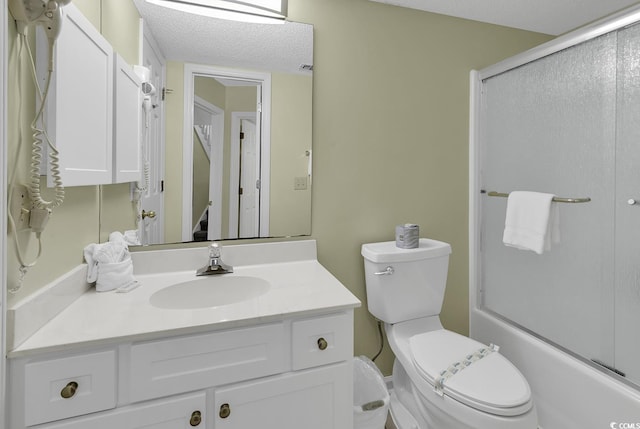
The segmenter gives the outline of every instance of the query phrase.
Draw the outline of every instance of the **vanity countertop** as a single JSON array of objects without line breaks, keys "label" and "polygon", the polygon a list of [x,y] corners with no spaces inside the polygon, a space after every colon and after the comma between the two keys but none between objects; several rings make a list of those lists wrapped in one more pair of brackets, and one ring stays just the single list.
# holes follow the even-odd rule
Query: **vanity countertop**
[{"label": "vanity countertop", "polygon": [[[286,317],[312,315],[360,307],[360,301],[315,259],[315,242],[309,240],[296,245],[289,256],[278,258],[269,252],[268,263],[245,265],[235,264],[233,273],[222,276],[254,276],[267,280],[271,286],[267,293],[247,301],[222,306],[197,309],[163,309],[152,306],[149,301],[151,295],[158,290],[177,283],[196,279],[194,269],[152,273],[151,266],[170,268],[170,264],[162,264],[158,254],[134,257],[134,268],[138,259],[139,266],[135,275],[141,286],[127,293],[103,292],[99,293],[93,288],[89,289],[17,347],[10,352],[11,358],[46,351],[67,350],[71,347],[110,344],[117,342],[146,340],[169,336],[224,329],[278,321]],[[264,258],[252,248],[253,255],[246,258],[250,262],[256,262]],[[308,247],[310,241],[314,244],[312,251],[297,253],[295,247]],[[242,259],[237,250],[231,252],[229,264]],[[176,255],[187,257],[195,250],[189,249]],[[200,266],[207,257],[194,259]],[[259,251],[269,250],[274,247],[268,245]]]}]

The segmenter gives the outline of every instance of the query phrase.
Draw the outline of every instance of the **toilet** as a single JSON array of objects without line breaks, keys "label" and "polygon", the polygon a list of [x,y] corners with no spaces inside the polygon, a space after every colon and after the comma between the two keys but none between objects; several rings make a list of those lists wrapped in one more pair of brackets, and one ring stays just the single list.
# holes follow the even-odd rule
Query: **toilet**
[{"label": "toilet", "polygon": [[500,353],[497,346],[488,346],[472,339],[444,329],[439,318],[445,291],[449,257],[452,249],[448,243],[422,238],[417,248],[411,249],[398,248],[395,241],[364,244],[361,251],[364,260],[368,309],[371,314],[384,323],[388,341],[396,357],[392,374],[393,384],[390,407],[392,417],[398,429],[537,429],[537,415],[528,383],[516,367]]}]

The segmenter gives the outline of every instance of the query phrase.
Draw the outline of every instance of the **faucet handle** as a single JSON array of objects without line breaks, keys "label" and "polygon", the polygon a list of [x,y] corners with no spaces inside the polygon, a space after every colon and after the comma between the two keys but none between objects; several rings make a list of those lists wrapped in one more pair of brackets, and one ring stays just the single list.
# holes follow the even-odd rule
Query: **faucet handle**
[{"label": "faucet handle", "polygon": [[221,248],[218,243],[213,242],[215,243],[210,244],[209,249],[209,257],[212,258],[220,258],[221,256]]}]

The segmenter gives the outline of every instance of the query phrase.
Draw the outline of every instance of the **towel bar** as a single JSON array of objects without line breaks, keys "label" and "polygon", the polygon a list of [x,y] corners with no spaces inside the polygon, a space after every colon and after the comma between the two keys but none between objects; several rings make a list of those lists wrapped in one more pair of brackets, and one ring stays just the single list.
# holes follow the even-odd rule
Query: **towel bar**
[{"label": "towel bar", "polygon": [[[590,202],[591,198],[587,197],[583,198],[569,198],[555,197],[551,200],[555,202],[566,203],[583,203]],[[491,197],[507,197],[510,195],[507,193],[502,193],[493,191],[489,191],[481,190],[481,193],[485,193]]]}]

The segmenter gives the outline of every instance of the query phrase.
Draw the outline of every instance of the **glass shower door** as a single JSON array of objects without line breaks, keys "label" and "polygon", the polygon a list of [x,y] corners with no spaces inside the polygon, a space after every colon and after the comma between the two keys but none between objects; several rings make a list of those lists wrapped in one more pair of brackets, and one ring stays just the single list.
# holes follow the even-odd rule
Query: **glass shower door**
[{"label": "glass shower door", "polygon": [[617,119],[615,229],[615,309],[614,313],[615,335],[615,368],[626,374],[626,378],[640,386],[640,368],[638,357],[640,353],[640,258],[640,24],[618,31],[618,90]]},{"label": "glass shower door", "polygon": [[484,307],[544,338],[588,359],[595,359],[610,365],[614,364],[614,240],[616,228],[613,210],[615,181],[616,99],[616,60],[617,42],[615,33],[597,38],[485,80],[482,88],[481,141],[482,165],[481,182],[484,190],[506,193],[517,190],[545,192],[565,197],[592,197],[590,204],[560,204],[561,242],[542,255],[507,247],[502,243],[507,199],[483,195],[481,203],[482,302]]}]

